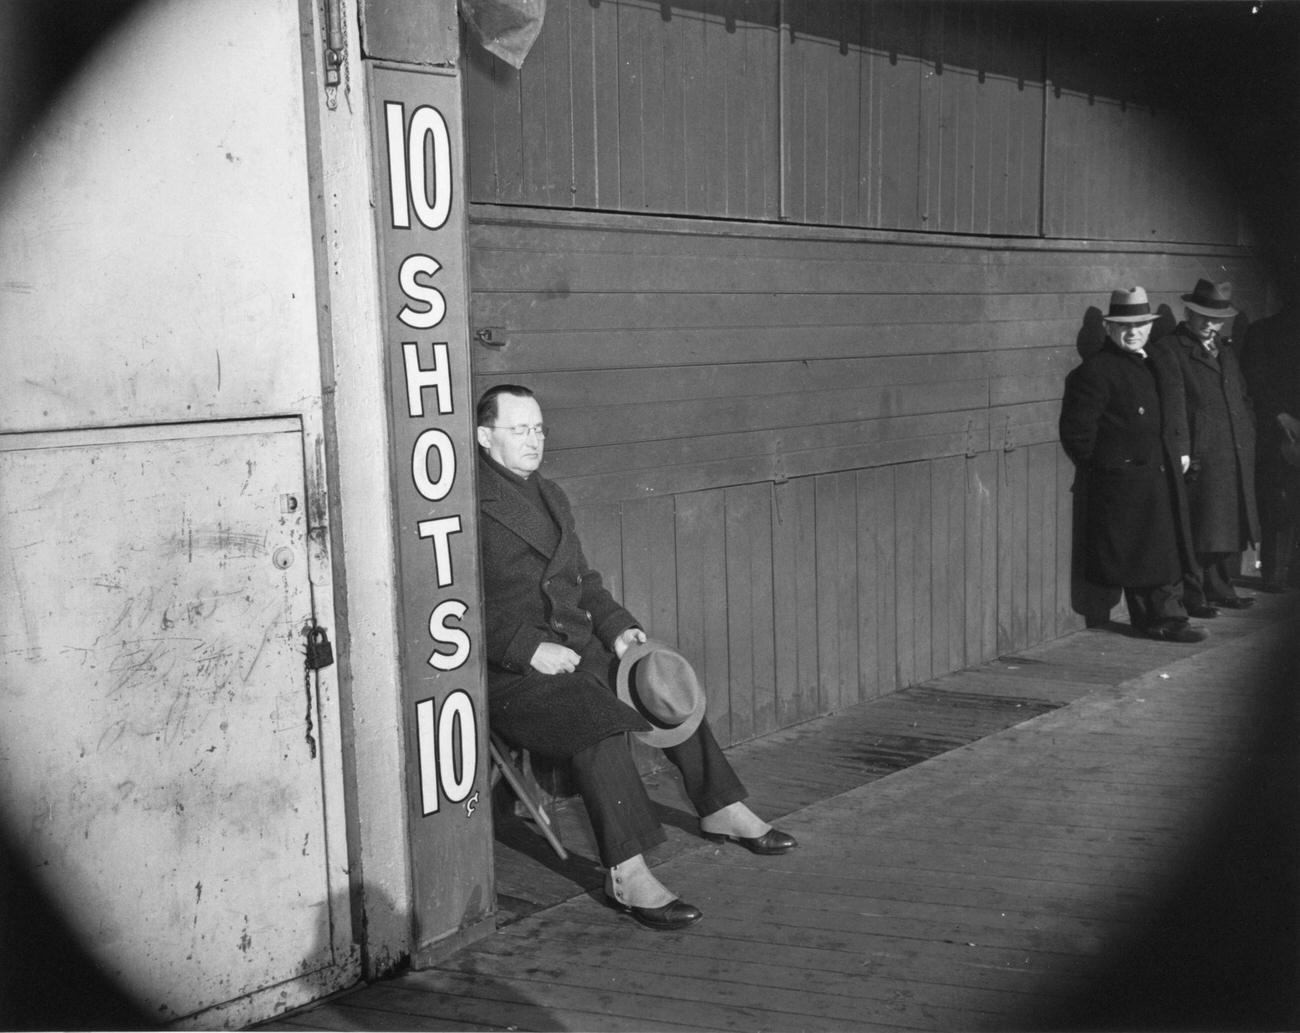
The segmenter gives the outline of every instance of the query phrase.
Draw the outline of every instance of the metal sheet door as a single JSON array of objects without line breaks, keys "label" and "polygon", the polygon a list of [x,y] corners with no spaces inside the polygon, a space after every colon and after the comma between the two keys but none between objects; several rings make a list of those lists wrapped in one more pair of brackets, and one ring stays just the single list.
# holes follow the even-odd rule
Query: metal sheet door
[{"label": "metal sheet door", "polygon": [[313,677],[304,668],[304,631],[313,621],[301,428],[295,419],[0,437],[0,791],[8,830],[103,964],[165,1020],[176,1020],[332,965],[331,911],[348,920],[344,885],[333,908],[327,865],[320,726]]}]

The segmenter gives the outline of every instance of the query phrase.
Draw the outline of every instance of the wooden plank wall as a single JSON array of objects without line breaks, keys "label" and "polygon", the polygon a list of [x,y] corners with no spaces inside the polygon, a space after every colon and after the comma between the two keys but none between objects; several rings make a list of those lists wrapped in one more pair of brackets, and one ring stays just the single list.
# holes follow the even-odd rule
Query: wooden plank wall
[{"label": "wooden plank wall", "polygon": [[1063,376],[1101,336],[1100,311],[1113,287],[1140,282],[1175,316],[1196,278],[1233,279],[1247,313],[1262,310],[1262,286],[1239,241],[1235,200],[1191,162],[1181,133],[1132,72],[1136,43],[1108,65],[1107,25],[1084,18],[1056,28],[1051,5],[861,2],[857,0],[551,0],[541,35],[520,72],[469,46],[466,61],[473,325],[494,343],[478,345],[474,386],[521,380],[540,394],[549,426],[547,469],[573,497],[590,556],[655,635],[678,642],[703,672],[719,737],[732,743],[1053,637],[1080,623],[1071,601],[1089,597],[1072,578],[1071,469],[1056,441]]},{"label": "wooden plank wall", "polygon": [[749,219],[775,219],[778,214],[778,159],[777,0],[709,0],[689,7],[642,2],[554,0],[547,7],[543,30],[520,71],[475,46],[465,52],[467,109],[472,112],[469,138],[470,200],[617,211],[700,214]]},{"label": "wooden plank wall", "polygon": [[1038,233],[1042,153],[1044,92],[1042,39],[1023,30],[1018,13],[1007,5],[876,4],[842,0],[788,0],[783,9],[789,31],[782,36],[783,217],[795,222],[953,232],[1029,235]]},{"label": "wooden plank wall", "polygon": [[1084,38],[1062,37],[1051,5],[800,0],[599,0],[551,0],[539,39],[519,71],[474,46],[465,50],[470,197],[473,202],[986,235],[1134,241],[1242,243],[1240,207],[1210,170],[1213,153],[1153,97],[1162,77],[1134,74],[1132,62],[1150,71],[1150,55],[1133,57],[1134,40],[1116,39],[1104,18],[1071,23]]},{"label": "wooden plank wall", "polygon": [[590,558],[653,634],[678,643],[702,671],[720,739],[735,742],[1062,634],[1080,624],[1071,607],[1071,469],[1056,440],[1062,379],[1099,332],[1100,308],[1114,284],[1136,280],[1171,307],[1209,267],[1235,277],[1248,308],[1264,300],[1242,256],[1186,249],[1178,254],[1038,246],[994,251],[959,238],[891,239],[870,233],[478,207],[471,227],[472,322],[493,331],[494,346],[476,345],[475,390],[503,381],[523,382],[539,393],[548,426],[546,471],[570,492]]}]

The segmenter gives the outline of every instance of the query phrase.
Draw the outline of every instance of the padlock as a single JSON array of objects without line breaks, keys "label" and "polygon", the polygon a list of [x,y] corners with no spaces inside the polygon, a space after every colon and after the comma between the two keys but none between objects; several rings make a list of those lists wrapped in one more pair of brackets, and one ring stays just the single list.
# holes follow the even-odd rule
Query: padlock
[{"label": "padlock", "polygon": [[333,649],[326,631],[323,627],[313,626],[307,630],[306,657],[306,667],[310,670],[320,670],[333,664],[334,660]]}]

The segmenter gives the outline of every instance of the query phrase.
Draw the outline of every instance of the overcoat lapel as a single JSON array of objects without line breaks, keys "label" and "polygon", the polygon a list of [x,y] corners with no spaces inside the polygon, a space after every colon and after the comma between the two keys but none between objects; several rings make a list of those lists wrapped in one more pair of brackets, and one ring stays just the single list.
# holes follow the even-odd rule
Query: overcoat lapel
[{"label": "overcoat lapel", "polygon": [[1221,373],[1221,367],[1218,358],[1211,356],[1201,344],[1198,343],[1191,346],[1192,358],[1211,369],[1216,375]]},{"label": "overcoat lapel", "polygon": [[480,463],[480,507],[483,515],[493,519],[518,536],[552,564],[561,551],[562,534],[556,529],[564,525],[558,518],[554,522],[525,499],[486,463]]},{"label": "overcoat lapel", "polygon": [[1221,367],[1218,358],[1211,356],[1202,343],[1190,336],[1180,333],[1179,340],[1181,344],[1188,353],[1191,359],[1200,363],[1213,371],[1218,376],[1221,372]]}]

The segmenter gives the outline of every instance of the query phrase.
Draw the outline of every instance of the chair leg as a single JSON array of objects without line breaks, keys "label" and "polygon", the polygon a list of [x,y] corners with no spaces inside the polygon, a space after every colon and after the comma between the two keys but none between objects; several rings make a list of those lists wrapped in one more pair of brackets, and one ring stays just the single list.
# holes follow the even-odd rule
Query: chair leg
[{"label": "chair leg", "polygon": [[567,860],[568,856],[567,852],[553,829],[550,818],[541,802],[536,799],[509,757],[508,749],[496,735],[490,735],[489,743],[491,756],[498,772],[506,778],[507,782],[533,818],[550,844],[561,860]]}]

